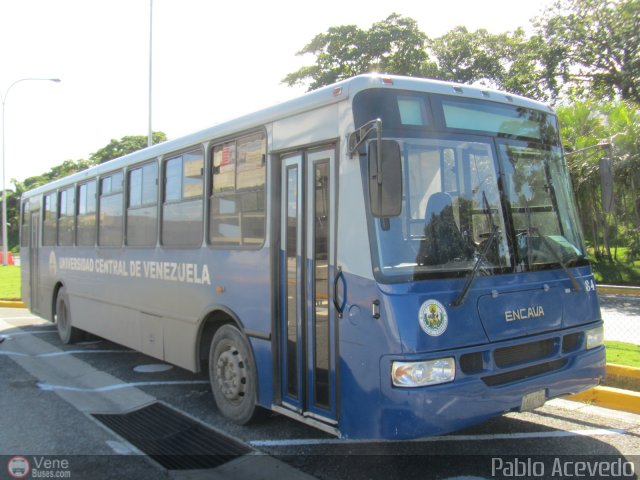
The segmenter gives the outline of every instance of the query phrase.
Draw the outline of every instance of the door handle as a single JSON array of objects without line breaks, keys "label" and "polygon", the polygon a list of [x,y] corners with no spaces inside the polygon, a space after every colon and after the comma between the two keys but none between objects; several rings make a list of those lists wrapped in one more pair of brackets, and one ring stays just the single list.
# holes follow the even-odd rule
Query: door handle
[{"label": "door handle", "polygon": [[[338,318],[342,318],[344,310],[346,306],[347,298],[347,285],[341,267],[337,267],[338,273],[334,276],[333,295],[333,302],[335,309],[338,314]],[[343,285],[343,293],[344,291],[343,299],[341,304],[338,303],[338,282],[341,281]]]}]

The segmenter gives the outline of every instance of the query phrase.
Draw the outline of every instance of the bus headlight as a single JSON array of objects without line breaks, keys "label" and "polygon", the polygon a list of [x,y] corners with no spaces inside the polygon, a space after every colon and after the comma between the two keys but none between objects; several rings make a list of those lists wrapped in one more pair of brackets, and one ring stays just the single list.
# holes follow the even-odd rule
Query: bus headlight
[{"label": "bus headlight", "polygon": [[587,350],[595,348],[600,346],[604,344],[604,331],[602,326],[601,326],[585,331],[586,337],[586,348]]},{"label": "bus headlight", "polygon": [[419,362],[393,362],[391,374],[393,385],[400,387],[417,387],[433,385],[450,382],[454,380],[455,376],[455,361],[453,357],[439,359]]}]

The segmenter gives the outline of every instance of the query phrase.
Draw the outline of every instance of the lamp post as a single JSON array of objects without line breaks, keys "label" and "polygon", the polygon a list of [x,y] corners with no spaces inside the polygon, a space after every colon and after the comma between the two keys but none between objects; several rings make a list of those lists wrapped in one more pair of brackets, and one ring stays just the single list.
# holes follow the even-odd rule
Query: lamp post
[{"label": "lamp post", "polygon": [[7,198],[6,189],[5,166],[5,106],[8,95],[12,87],[20,82],[29,81],[50,81],[58,83],[62,80],[55,78],[24,78],[15,81],[9,86],[4,94],[0,93],[0,98],[2,105],[2,237],[3,241],[2,254],[2,265],[5,266],[8,264],[8,246],[7,223]]},{"label": "lamp post", "polygon": [[149,66],[148,81],[148,142],[147,146],[150,147],[153,145],[152,118],[152,85],[153,63],[153,0],[150,0],[149,21],[149,57],[148,62]]}]

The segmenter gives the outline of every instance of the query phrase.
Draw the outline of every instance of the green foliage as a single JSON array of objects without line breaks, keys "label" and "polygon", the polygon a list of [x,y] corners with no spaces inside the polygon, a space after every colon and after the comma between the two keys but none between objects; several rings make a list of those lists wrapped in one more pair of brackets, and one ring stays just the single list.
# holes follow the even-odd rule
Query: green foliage
[{"label": "green foliage", "polygon": [[563,87],[565,93],[583,98],[589,96],[602,96],[613,98],[619,95],[622,99],[640,102],[640,20],[640,0],[559,0],[536,21],[538,34],[543,38],[547,46],[548,54],[547,63],[553,75],[562,79]]},{"label": "green foliage", "polygon": [[[558,109],[562,136],[578,203],[581,220],[588,239],[595,249],[596,257],[617,258],[616,246],[628,246],[629,259],[640,258],[640,197],[637,192],[640,185],[640,109],[632,103],[620,100],[600,102],[586,99]],[[605,214],[602,210],[600,188],[599,160],[606,155],[613,161],[615,205],[613,214]],[[597,144],[610,143],[611,149],[596,148]]]},{"label": "green foliage", "polygon": [[[139,135],[137,136],[125,136],[118,140],[112,139],[109,144],[94,153],[90,157],[91,164],[100,164],[108,161],[142,149],[147,147],[148,141],[148,137]],[[166,134],[162,132],[153,132],[152,136],[153,144],[161,143],[167,140]]]},{"label": "green foliage", "polygon": [[310,90],[342,80],[364,72],[375,71],[386,72],[390,71],[412,76],[428,76],[432,68],[425,50],[427,37],[419,30],[416,21],[393,13],[385,20],[375,23],[369,30],[363,30],[354,25],[332,27],[325,33],[317,34],[297,55],[313,54],[316,58],[316,65],[304,67],[287,75],[282,81],[291,86],[297,84],[309,83]]},{"label": "green foliage", "polygon": [[287,75],[282,81],[288,85],[305,84],[312,90],[355,75],[373,71],[412,76],[419,76],[465,83],[479,83],[543,100],[555,100],[559,98],[620,98],[638,103],[640,96],[640,0],[559,0],[532,22],[533,33],[528,35],[523,28],[500,34],[494,34],[482,29],[472,32],[459,25],[440,37],[432,39],[419,29],[415,20],[395,13],[365,31],[353,25],[331,27],[327,32],[316,35],[299,53],[315,55],[315,65],[304,67]]},{"label": "green foliage", "polygon": [[632,261],[628,259],[628,250],[623,247],[619,253],[619,260],[611,259],[600,256],[589,256],[595,279],[597,283],[617,285],[632,285],[630,286],[640,285],[640,261]]},{"label": "green foliage", "polygon": [[441,37],[432,39],[419,30],[415,20],[394,13],[382,22],[374,23],[370,29],[363,30],[353,25],[332,27],[325,33],[319,34],[297,54],[313,54],[316,58],[315,65],[306,66],[287,75],[282,81],[288,85],[307,84],[311,90],[360,74],[373,71],[411,76],[418,76],[463,83],[479,83],[542,99],[552,96],[545,88],[545,70],[540,60],[544,44],[539,37],[527,37],[522,29],[502,34],[492,34],[483,29],[472,32],[460,25]]}]

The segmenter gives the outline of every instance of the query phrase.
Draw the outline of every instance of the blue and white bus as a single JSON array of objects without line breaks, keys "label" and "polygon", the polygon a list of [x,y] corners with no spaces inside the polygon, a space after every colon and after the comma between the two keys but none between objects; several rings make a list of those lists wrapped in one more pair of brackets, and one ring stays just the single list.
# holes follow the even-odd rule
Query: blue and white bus
[{"label": "blue and white bus", "polygon": [[580,392],[599,383],[604,375],[605,355],[599,306],[553,111],[541,103],[492,90],[415,78],[365,74],[183,138],[156,145],[27,192],[21,200],[22,296],[32,311],[56,323],[62,341],[70,344],[90,332],[195,372],[208,369],[215,404],[222,414],[243,425],[261,408],[269,409],[344,438],[407,439],[457,430],[506,412],[534,409],[553,397]]}]

